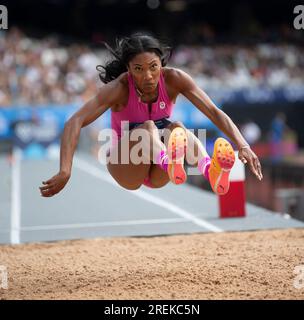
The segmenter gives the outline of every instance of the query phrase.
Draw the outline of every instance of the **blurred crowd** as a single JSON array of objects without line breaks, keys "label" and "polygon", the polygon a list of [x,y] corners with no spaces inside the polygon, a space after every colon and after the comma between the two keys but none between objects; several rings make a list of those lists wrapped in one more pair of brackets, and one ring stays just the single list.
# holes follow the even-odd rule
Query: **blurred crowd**
[{"label": "blurred crowd", "polygon": [[[82,44],[61,45],[55,37],[49,37],[42,39],[34,39],[29,37],[16,28],[10,28],[8,32],[0,32],[0,106],[21,105],[63,104],[86,101],[95,94],[97,89],[102,85],[98,77],[96,65],[103,63],[108,56],[104,49],[94,49]],[[195,79],[200,87],[206,90],[226,88],[237,89],[259,86],[274,88],[280,87],[304,85],[304,56],[302,47],[290,44],[260,44],[249,46],[224,44],[226,45],[192,46],[181,46],[174,49],[170,65],[178,67],[190,73]]]},{"label": "blurred crowd", "polygon": [[87,100],[90,97],[96,92],[97,78],[96,66],[100,61],[95,54],[88,46],[76,44],[64,47],[59,45],[56,38],[51,37],[40,40],[29,38],[16,28],[12,28],[6,33],[2,32],[0,35],[0,106],[13,105],[26,105],[33,104],[38,105],[51,103],[60,104],[64,104]]},{"label": "blurred crowd", "polygon": [[303,48],[289,44],[258,44],[253,46],[225,45],[210,47],[201,46],[195,47],[178,47],[170,62],[190,73],[195,79],[201,88],[207,89],[219,89],[223,88],[239,89],[257,87],[278,88],[280,87],[304,85],[304,61]]}]

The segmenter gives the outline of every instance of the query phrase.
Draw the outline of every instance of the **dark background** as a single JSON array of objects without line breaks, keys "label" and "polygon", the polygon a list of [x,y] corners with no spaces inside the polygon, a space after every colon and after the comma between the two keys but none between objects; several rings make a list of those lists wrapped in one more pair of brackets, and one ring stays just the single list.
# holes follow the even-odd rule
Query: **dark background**
[{"label": "dark background", "polygon": [[[24,30],[30,31],[38,36],[53,33],[59,34],[65,38],[69,37],[71,41],[76,38],[96,43],[100,40],[112,41],[114,36],[127,34],[138,29],[151,31],[161,37],[170,40],[171,45],[182,44],[193,44],[203,41],[210,42],[232,42],[281,41],[285,39],[303,43],[303,32],[291,33],[292,24],[295,16],[293,9],[300,2],[291,0],[287,1],[231,1],[191,0],[183,1],[169,0],[161,1],[157,9],[150,9],[147,4],[156,1],[136,0],[121,1],[117,0],[31,0],[7,0],[1,2],[8,7],[10,25],[16,25]],[[205,28],[207,26],[211,27],[211,31]]]}]

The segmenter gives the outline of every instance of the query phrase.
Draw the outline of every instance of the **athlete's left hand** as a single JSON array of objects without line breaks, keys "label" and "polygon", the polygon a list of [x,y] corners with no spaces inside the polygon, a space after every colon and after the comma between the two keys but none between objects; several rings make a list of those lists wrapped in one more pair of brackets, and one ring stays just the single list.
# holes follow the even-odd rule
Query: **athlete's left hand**
[{"label": "athlete's left hand", "polygon": [[262,180],[263,177],[262,172],[260,161],[256,155],[249,146],[245,148],[241,148],[238,153],[238,156],[241,161],[245,164],[248,163],[250,168],[253,173],[257,178],[257,179]]}]

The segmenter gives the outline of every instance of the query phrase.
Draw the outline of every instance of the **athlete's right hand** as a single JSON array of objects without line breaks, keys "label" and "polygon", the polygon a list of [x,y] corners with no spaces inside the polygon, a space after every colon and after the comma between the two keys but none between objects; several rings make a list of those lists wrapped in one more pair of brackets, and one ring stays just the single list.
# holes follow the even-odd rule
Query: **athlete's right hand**
[{"label": "athlete's right hand", "polygon": [[46,197],[51,197],[58,193],[64,188],[68,181],[70,177],[70,174],[64,172],[60,172],[48,180],[42,182],[43,186],[39,187],[41,195],[41,196]]}]

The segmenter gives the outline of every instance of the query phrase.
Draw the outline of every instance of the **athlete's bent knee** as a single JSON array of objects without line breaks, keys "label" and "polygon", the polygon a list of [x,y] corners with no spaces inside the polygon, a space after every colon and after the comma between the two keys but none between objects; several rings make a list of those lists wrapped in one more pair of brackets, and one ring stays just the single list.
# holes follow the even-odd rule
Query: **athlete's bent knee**
[{"label": "athlete's bent knee", "polygon": [[154,122],[155,121],[149,120],[148,120],[144,122],[142,126],[143,128],[150,131],[155,129],[156,128],[157,128]]},{"label": "athlete's bent knee", "polygon": [[182,122],[179,121],[175,121],[171,123],[170,126],[172,129],[179,127],[186,129]]}]

